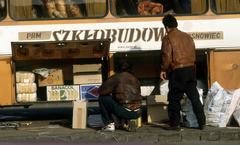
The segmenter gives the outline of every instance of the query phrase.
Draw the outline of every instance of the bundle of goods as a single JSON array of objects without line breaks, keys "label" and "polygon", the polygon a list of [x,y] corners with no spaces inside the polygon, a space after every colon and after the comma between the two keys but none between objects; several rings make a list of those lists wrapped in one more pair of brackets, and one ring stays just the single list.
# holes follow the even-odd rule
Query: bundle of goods
[{"label": "bundle of goods", "polygon": [[25,72],[20,71],[16,72],[16,82],[19,83],[33,83],[35,80],[35,75],[34,74],[30,72]]},{"label": "bundle of goods", "polygon": [[22,94],[17,94],[17,98],[18,102],[35,102],[37,99],[37,94],[35,93],[20,93]]},{"label": "bundle of goods", "polygon": [[[76,3],[72,0],[67,0],[65,4],[65,0],[42,0],[47,10],[50,17],[53,18],[57,17],[58,18],[67,18],[69,14],[69,17],[82,17],[82,15],[80,11],[80,9]],[[67,2],[67,6],[66,4]]]},{"label": "bundle of goods", "polygon": [[17,85],[17,93],[32,93],[36,92],[37,88],[36,83],[17,83],[16,87]]},{"label": "bundle of goods", "polygon": [[233,99],[235,95],[234,94],[233,96],[234,92],[227,90],[225,90],[222,86],[221,87],[217,81],[215,82],[214,82],[207,94],[204,105],[204,111],[206,118],[206,124],[216,127],[226,127],[227,123],[228,123],[234,109],[231,109],[232,107],[235,108],[235,105],[230,105],[232,104],[232,100],[236,100],[234,99]]},{"label": "bundle of goods", "polygon": [[42,0],[47,9],[48,13],[51,18],[55,18],[54,17],[53,13],[55,9],[56,9],[54,0]]},{"label": "bundle of goods", "polygon": [[0,9],[3,10],[5,9],[5,1],[4,0],[0,0]]},{"label": "bundle of goods", "polygon": [[31,72],[19,71],[17,72],[16,73],[16,85],[17,101],[20,102],[32,102],[37,101],[37,94],[36,96],[37,86],[35,82],[35,77],[34,73]]},{"label": "bundle of goods", "polygon": [[76,17],[82,17],[82,14],[81,14],[79,6],[73,2],[72,2],[68,5],[67,6],[67,11],[69,16]]},{"label": "bundle of goods", "polygon": [[64,17],[68,17],[66,10],[65,1],[66,0],[55,0],[55,3],[57,11],[59,11]]},{"label": "bundle of goods", "polygon": [[144,1],[145,2],[141,2],[138,6],[138,13],[141,15],[150,15],[163,14],[163,5],[159,3],[156,3]]}]

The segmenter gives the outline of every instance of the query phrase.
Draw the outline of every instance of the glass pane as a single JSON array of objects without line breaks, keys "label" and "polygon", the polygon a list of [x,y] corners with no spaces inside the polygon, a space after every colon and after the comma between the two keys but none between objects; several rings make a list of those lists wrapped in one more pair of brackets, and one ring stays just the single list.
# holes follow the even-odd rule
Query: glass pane
[{"label": "glass pane", "polygon": [[239,13],[240,11],[240,1],[238,0],[212,0],[212,10],[217,13]]},{"label": "glass pane", "polygon": [[114,15],[123,16],[137,16],[158,15],[170,13],[175,14],[197,14],[204,13],[207,9],[207,0],[146,0],[148,1],[140,0],[112,0],[112,12]]},{"label": "glass pane", "polygon": [[6,0],[0,0],[0,19],[4,19],[6,16]]},{"label": "glass pane", "polygon": [[52,18],[76,18],[91,17],[95,17],[104,16],[107,12],[106,13],[107,8],[106,7],[107,5],[106,0],[10,0],[10,13],[12,18],[15,19],[31,19]]}]

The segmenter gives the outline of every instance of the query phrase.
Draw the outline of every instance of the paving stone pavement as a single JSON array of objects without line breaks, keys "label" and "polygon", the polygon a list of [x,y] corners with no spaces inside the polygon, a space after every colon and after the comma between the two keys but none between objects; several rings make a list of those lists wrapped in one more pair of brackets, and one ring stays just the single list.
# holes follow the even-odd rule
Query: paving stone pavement
[{"label": "paving stone pavement", "polygon": [[18,130],[12,128],[8,128],[0,130],[0,142],[4,142],[35,141],[60,141],[69,142],[80,141],[103,142],[120,142],[124,143],[128,142],[133,143],[135,142],[144,143],[183,142],[190,141],[233,141],[240,140],[240,127],[232,127],[220,128],[207,126],[204,130],[182,127],[181,131],[173,131],[165,130],[163,127],[167,126],[167,124],[160,124],[156,123],[152,124],[143,123],[142,127],[138,128],[136,132],[129,132],[122,128],[120,129],[116,129],[115,132],[104,132],[100,131],[100,128],[95,128],[87,127],[87,129],[72,129],[70,123],[63,123],[63,120],[59,121],[54,121],[35,121],[30,125],[24,125],[20,126]]}]

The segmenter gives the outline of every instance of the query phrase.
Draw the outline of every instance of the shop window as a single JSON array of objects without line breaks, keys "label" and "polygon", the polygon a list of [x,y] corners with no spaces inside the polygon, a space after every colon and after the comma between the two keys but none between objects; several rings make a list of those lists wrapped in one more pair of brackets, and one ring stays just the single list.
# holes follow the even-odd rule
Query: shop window
[{"label": "shop window", "polygon": [[112,0],[112,12],[114,15],[123,16],[149,16],[167,14],[169,13],[174,14],[180,14],[178,15],[185,14],[190,14],[188,15],[195,14],[200,14],[204,13],[207,9],[207,0]]},{"label": "shop window", "polygon": [[218,13],[222,13],[220,14],[226,13],[224,14],[231,13],[240,13],[240,1],[238,0],[211,0],[211,8],[213,12]]},{"label": "shop window", "polygon": [[4,19],[6,16],[6,0],[0,0],[0,20]]},{"label": "shop window", "polygon": [[28,19],[59,19],[76,18],[97,17],[101,17],[107,14],[107,1],[105,0],[10,0],[9,5],[10,3],[10,15],[13,19],[17,20]]}]

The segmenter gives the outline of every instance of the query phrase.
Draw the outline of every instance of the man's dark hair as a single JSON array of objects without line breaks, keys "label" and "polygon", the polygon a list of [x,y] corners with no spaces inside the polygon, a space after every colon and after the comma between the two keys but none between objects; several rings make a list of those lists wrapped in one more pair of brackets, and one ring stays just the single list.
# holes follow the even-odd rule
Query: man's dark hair
[{"label": "man's dark hair", "polygon": [[118,67],[117,68],[118,70],[117,71],[121,73],[122,72],[129,72],[133,74],[132,70],[131,72],[132,67],[132,63],[125,60],[120,60],[118,63]]},{"label": "man's dark hair", "polygon": [[165,27],[172,28],[179,26],[178,25],[177,21],[173,15],[167,14],[169,15],[167,15],[163,18],[162,23],[163,23]]}]

